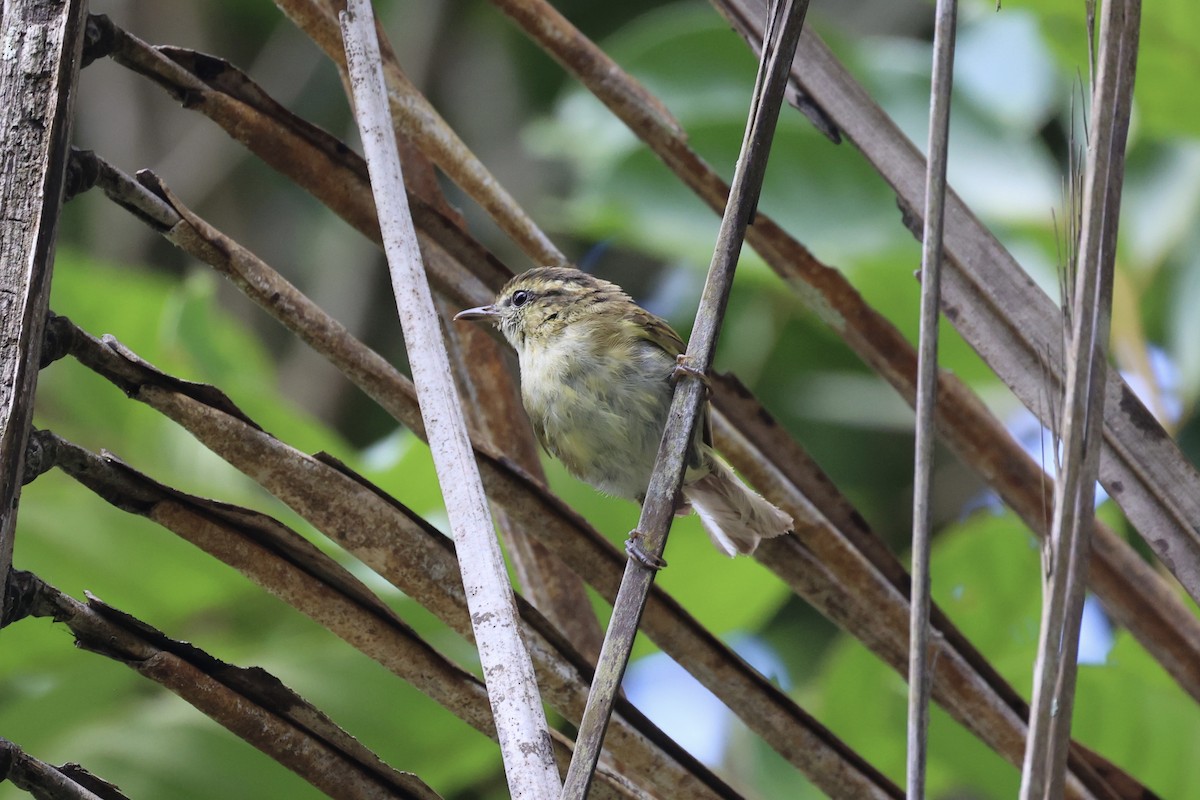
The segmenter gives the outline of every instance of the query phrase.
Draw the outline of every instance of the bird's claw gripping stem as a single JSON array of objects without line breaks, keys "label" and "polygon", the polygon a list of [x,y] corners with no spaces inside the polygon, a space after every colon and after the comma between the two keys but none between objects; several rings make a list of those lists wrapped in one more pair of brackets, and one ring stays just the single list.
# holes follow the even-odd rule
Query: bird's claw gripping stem
[{"label": "bird's claw gripping stem", "polygon": [[670,376],[670,382],[673,386],[685,375],[694,377],[700,381],[704,388],[706,397],[710,396],[712,392],[711,384],[705,371],[688,363],[688,357],[686,353],[681,353],[676,356],[676,364]]},{"label": "bird's claw gripping stem", "polygon": [[667,566],[667,562],[662,558],[646,551],[640,541],[645,537],[641,532],[635,529],[630,534],[625,543],[625,551],[630,558],[649,570],[657,571]]}]

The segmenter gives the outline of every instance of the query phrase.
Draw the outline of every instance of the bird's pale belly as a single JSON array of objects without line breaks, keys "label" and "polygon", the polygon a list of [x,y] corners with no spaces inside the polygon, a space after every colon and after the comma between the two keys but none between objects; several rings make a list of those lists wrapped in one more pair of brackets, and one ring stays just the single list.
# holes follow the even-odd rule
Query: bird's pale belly
[{"label": "bird's pale belly", "polygon": [[[669,376],[674,363],[669,357],[644,350],[624,358],[553,359],[543,362],[536,358],[522,360],[522,391],[525,405],[541,444],[575,476],[603,492],[635,500],[643,499],[653,469],[672,393]],[[563,370],[564,362],[574,365]],[[546,366],[553,374],[542,373]]]}]

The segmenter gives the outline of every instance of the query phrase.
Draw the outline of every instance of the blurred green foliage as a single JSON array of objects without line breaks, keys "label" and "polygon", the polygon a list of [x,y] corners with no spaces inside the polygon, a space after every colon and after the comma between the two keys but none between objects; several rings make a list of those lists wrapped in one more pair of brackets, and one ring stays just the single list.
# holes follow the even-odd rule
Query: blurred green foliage
[{"label": "blurred green foliage", "polygon": [[[472,145],[573,255],[688,331],[719,221],[593,99],[579,90],[485,3],[381,3],[402,61]],[[232,663],[264,666],[398,767],[415,771],[449,798],[504,797],[497,748],[405,684],[236,574],[145,520],[124,514],[53,471],[25,488],[15,562],[78,598],[86,591]],[[445,517],[426,448],[395,426],[217,279],[138,229],[109,227],[108,206],[90,195],[67,207],[51,305],[96,335],[111,333],[146,359],[180,378],[214,383],[270,432],[304,451],[328,450],[440,526]],[[1200,113],[1186,89],[1200,59],[1183,0],[1146,6],[1122,232],[1113,350],[1119,366],[1137,379],[1194,459],[1200,441],[1191,411],[1200,390],[1200,224]],[[1043,287],[1056,296],[1061,181],[1086,61],[1081,2],[1014,2],[995,14],[993,3],[969,2],[961,11],[950,169],[953,184]],[[25,620],[4,631],[0,653],[0,732],[43,760],[80,762],[137,797],[311,797],[317,793],[176,699],[115,664],[71,647],[68,634],[43,620]],[[733,370],[812,453],[875,528],[903,552],[910,511],[911,412],[747,249],[718,353],[718,368]],[[728,561],[714,552],[693,518],[677,521],[660,584],[719,636],[755,634],[786,666],[785,687],[811,712],[898,782],[904,777],[904,680],[793,597],[751,559]],[[404,363],[377,256],[313,202],[241,156],[172,102],[148,94],[133,102],[168,122],[133,125],[145,150],[129,157],[202,195],[201,211],[264,256],[376,348]],[[850,145],[834,146],[785,109],[760,206],[823,260],[841,269],[868,301],[915,340],[919,249],[900,221],[891,192]],[[569,3],[560,7],[667,104],[702,156],[728,177],[741,139],[755,63],[745,45],[706,4]],[[348,565],[441,651],[474,670],[472,648],[173,425],[68,359],[42,372],[36,424],[96,450],[106,448],[165,484],[275,514]],[[1038,551],[1028,532],[1010,514],[963,511],[982,497],[980,482],[945,456],[939,472],[934,578],[936,600],[1020,693],[1028,695],[1040,603]],[[1187,756],[1200,731],[1197,709],[1124,631],[1104,663],[1080,670],[1075,735],[1167,798],[1200,794],[1200,766]],[[152,4],[118,22],[149,40],[202,46],[240,63],[302,113],[353,139],[337,80],[319,56],[265,4],[217,3],[189,8],[191,28],[154,35]],[[917,2],[900,30],[866,29],[849,9],[815,6],[810,21],[915,142],[925,142],[929,58],[926,4]],[[1014,795],[1018,774],[936,710],[931,735],[930,797],[1002,798]],[[817,797],[775,753],[735,725],[718,766],[749,797]],[[617,543],[637,520],[636,506],[601,496],[547,464],[553,489]],[[946,328],[941,359],[1007,420],[1017,404],[962,340]],[[85,101],[78,130],[82,146],[119,142],[125,117],[88,116]],[[128,77],[100,64],[85,74],[85,87],[149,93]],[[521,270],[527,265],[464,203],[479,236]],[[189,139],[190,166],[171,146],[180,128],[217,141],[208,151]],[[188,165],[212,180],[187,185]],[[2,800],[22,795],[4,783]]]}]

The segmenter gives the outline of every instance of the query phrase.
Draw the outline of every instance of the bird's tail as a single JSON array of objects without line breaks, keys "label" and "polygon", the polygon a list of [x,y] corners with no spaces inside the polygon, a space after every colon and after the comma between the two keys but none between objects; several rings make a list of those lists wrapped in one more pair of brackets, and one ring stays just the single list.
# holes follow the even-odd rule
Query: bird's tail
[{"label": "bird's tail", "polygon": [[684,485],[683,494],[699,516],[714,545],[729,557],[753,553],[762,538],[770,538],[786,534],[792,530],[793,521],[790,516],[773,505],[743,483],[715,453],[712,457],[712,470],[707,475]]}]

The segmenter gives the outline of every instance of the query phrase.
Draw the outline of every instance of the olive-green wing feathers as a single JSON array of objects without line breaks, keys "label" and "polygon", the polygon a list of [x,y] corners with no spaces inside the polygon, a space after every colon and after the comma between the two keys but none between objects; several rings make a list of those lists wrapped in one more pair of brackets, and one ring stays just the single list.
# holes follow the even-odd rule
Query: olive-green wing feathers
[{"label": "olive-green wing feathers", "polygon": [[665,320],[637,306],[632,306],[625,315],[636,335],[658,346],[673,358],[684,352],[686,348],[684,342]]},{"label": "olive-green wing feathers", "polygon": [[[640,337],[656,345],[674,358],[684,353],[687,347],[681,338],[665,320],[635,305],[627,315]],[[700,415],[700,429],[703,443],[712,447],[712,435],[709,405],[704,402]]]}]

